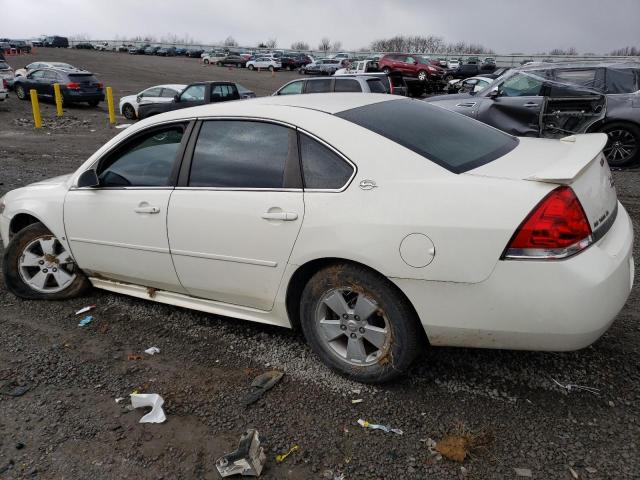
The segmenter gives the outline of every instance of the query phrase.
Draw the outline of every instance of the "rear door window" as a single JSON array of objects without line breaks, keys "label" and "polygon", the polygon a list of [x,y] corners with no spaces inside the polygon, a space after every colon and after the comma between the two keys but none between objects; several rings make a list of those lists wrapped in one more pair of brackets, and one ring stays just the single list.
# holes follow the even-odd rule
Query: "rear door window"
[{"label": "rear door window", "polygon": [[305,89],[305,93],[326,93],[331,91],[331,85],[332,79],[319,79],[317,80],[311,80],[307,81]]},{"label": "rear door window", "polygon": [[278,95],[282,95],[301,94],[303,90],[304,85],[304,81],[300,80],[301,81],[296,81],[289,84],[283,87],[278,93]]},{"label": "rear door window", "polygon": [[359,82],[354,79],[336,79],[335,82],[334,92],[363,92]]}]

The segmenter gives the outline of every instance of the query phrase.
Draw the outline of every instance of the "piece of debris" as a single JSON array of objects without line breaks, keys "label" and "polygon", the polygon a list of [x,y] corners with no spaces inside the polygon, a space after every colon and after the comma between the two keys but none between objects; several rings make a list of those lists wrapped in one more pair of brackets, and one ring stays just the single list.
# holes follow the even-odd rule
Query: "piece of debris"
[{"label": "piece of debris", "polygon": [[462,463],[469,454],[476,451],[487,448],[491,441],[491,437],[486,433],[473,434],[461,425],[456,433],[452,434],[437,442],[435,447],[436,451],[446,458],[457,462]]},{"label": "piece of debris", "polygon": [[0,384],[0,394],[15,397],[19,397],[23,395],[30,390],[30,386],[26,385],[20,385],[16,382],[10,380]]},{"label": "piece of debris", "polygon": [[18,450],[20,450],[24,448],[25,446],[25,444],[21,442],[17,442],[15,445],[15,448]]},{"label": "piece of debris", "polygon": [[299,450],[299,446],[298,445],[294,445],[286,452],[282,454],[277,455],[275,459],[277,463],[281,463],[282,462],[290,455],[295,452]]},{"label": "piece of debris", "polygon": [[151,411],[142,417],[139,421],[139,423],[163,423],[166,419],[162,406],[164,402],[163,398],[157,394],[141,394],[135,393],[130,395],[132,408],[152,407]]},{"label": "piece of debris", "polygon": [[353,399],[352,398],[351,403],[354,404],[362,403],[364,400],[360,398],[361,399]]},{"label": "piece of debris", "polygon": [[425,438],[427,439],[422,439],[419,441],[426,443],[429,452],[429,456],[431,461],[438,461],[442,460],[442,455],[436,450],[437,443],[436,441],[430,438]]},{"label": "piece of debris", "polygon": [[525,477],[530,478],[532,477],[532,473],[530,469],[522,468],[514,468],[514,469],[516,476],[521,477]]},{"label": "piece of debris", "polygon": [[127,360],[134,361],[142,360],[145,358],[141,355],[135,354],[128,354],[127,358],[129,359]]},{"label": "piece of debris", "polygon": [[591,474],[593,474],[597,472],[597,469],[593,467],[585,467],[585,471],[586,471]]},{"label": "piece of debris", "polygon": [[147,354],[152,355],[153,355],[157,353],[160,353],[160,349],[157,347],[151,347],[143,351]]},{"label": "piece of debris", "polygon": [[582,390],[586,391],[595,395],[599,395],[599,389],[591,387],[577,385],[575,384],[568,384],[564,385],[559,382],[553,378],[551,378],[553,382],[562,388],[567,390],[567,392],[571,392],[573,390]]},{"label": "piece of debris", "polygon": [[115,402],[118,404],[124,400],[126,398],[122,397],[119,397],[115,399]]},{"label": "piece of debris", "polygon": [[376,424],[372,424],[362,419],[360,419],[356,422],[363,427],[366,428],[381,430],[387,433],[394,433],[399,435],[403,435],[403,431],[399,429],[390,427],[385,425]]},{"label": "piece of debris", "polygon": [[75,312],[75,315],[79,315],[80,314],[85,313],[92,310],[96,308],[96,305],[90,305],[85,307],[84,307],[79,310]]},{"label": "piece of debris", "polygon": [[133,124],[119,124],[114,127],[117,129],[125,129],[132,125]]},{"label": "piece of debris", "polygon": [[257,477],[261,474],[266,458],[264,450],[260,445],[257,429],[249,429],[241,436],[237,450],[221,457],[216,460],[216,467],[220,475],[223,477],[239,474],[245,476],[253,476]]},{"label": "piece of debris", "polygon": [[91,316],[87,316],[81,320],[78,325],[78,326],[82,327],[87,325],[88,324],[93,321],[93,317]]},{"label": "piece of debris", "polygon": [[251,384],[252,390],[245,399],[245,406],[253,404],[264,395],[264,393],[273,387],[281,380],[285,373],[274,370],[271,370],[260,375],[253,380]]},{"label": "piece of debris", "polygon": [[569,467],[569,471],[571,475],[574,480],[578,480],[579,478],[579,474],[571,467]]}]

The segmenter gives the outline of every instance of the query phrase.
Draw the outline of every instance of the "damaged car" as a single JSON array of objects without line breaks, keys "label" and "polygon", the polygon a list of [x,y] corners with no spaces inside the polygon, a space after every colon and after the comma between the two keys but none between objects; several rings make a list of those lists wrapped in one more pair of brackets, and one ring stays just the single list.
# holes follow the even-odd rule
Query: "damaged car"
[{"label": "damaged car", "polygon": [[144,299],[265,324],[300,329],[315,354],[330,368],[361,382],[385,382],[406,371],[421,350],[441,346],[563,351],[587,347],[607,330],[626,301],[633,285],[633,225],[619,200],[602,150],[608,140],[605,134],[574,135],[558,140],[515,137],[482,123],[420,101],[393,95],[352,93],[330,94],[275,96],[175,110],[135,123],[107,142],[71,174],[12,190],[0,199],[0,236],[5,247],[2,265],[5,287],[20,298],[47,300],[75,298],[91,286]]},{"label": "damaged car", "polygon": [[604,150],[607,160],[611,166],[620,167],[630,165],[640,161],[640,63],[629,62],[612,64],[592,63],[576,63],[539,65],[511,70],[482,91],[464,94],[431,97],[425,101],[476,119],[514,135],[528,137],[558,138],[578,133],[602,132],[607,134],[608,140]]}]

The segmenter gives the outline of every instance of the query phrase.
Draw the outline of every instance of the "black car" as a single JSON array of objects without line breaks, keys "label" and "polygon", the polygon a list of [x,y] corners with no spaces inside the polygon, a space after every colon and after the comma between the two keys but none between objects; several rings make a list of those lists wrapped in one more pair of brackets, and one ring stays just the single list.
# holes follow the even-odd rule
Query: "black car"
[{"label": "black car", "polygon": [[12,48],[15,48],[18,53],[31,53],[31,46],[26,42],[22,40],[8,40],[9,43]]},{"label": "black car", "polygon": [[216,64],[219,66],[228,66],[245,67],[247,62],[247,58],[237,54],[228,54],[227,56],[217,61]]},{"label": "black car", "polygon": [[144,50],[144,54],[147,55],[154,55],[162,48],[159,46],[149,46]]},{"label": "black car", "polygon": [[183,56],[187,54],[187,49],[182,47],[178,48],[176,48],[175,51],[176,56]]},{"label": "black car", "polygon": [[130,54],[137,55],[141,55],[145,54],[145,50],[151,45],[148,44],[143,44],[145,45],[137,46],[133,46],[128,49],[128,53]]},{"label": "black car", "polygon": [[156,53],[156,55],[161,56],[176,56],[176,51],[175,47],[163,47],[165,48],[160,48]]},{"label": "black car", "polygon": [[306,55],[297,55],[295,56],[284,56],[280,58],[282,69],[290,70],[296,70],[309,64],[313,62],[310,57]]},{"label": "black car", "polygon": [[87,42],[80,42],[82,43],[78,43],[73,47],[76,49],[84,49],[93,50],[94,48],[92,44]]},{"label": "black car", "polygon": [[102,83],[98,81],[92,73],[87,71],[49,68],[35,69],[24,76],[17,76],[14,83],[14,89],[17,97],[22,100],[28,100],[30,90],[35,89],[39,97],[46,99],[54,99],[54,84],[59,83],[64,105],[87,102],[90,106],[97,106],[105,97]]},{"label": "black car", "polygon": [[69,42],[67,37],[55,36],[49,36],[44,39],[43,44],[44,47],[55,48],[69,48]]},{"label": "black car", "polygon": [[496,70],[496,64],[488,64],[468,63],[461,65],[456,69],[446,73],[445,78],[450,79],[457,78],[464,79],[480,75],[480,74],[491,73]]},{"label": "black car", "polygon": [[609,139],[603,151],[610,165],[618,167],[629,165],[640,161],[640,102],[638,98],[640,90],[640,62],[618,63],[586,63],[540,64],[512,69],[484,90],[474,94],[447,95],[425,99],[442,107],[477,119],[513,135],[531,137],[560,138],[574,134],[599,132],[606,133]]},{"label": "black car", "polygon": [[202,53],[204,53],[204,50],[202,49],[190,49],[192,50],[188,50],[186,55],[191,58],[201,58]]}]

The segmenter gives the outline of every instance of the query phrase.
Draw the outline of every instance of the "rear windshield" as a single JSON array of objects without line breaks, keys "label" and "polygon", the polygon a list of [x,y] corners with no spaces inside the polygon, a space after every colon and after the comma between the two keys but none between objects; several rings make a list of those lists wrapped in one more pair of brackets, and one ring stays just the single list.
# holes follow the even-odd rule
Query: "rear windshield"
[{"label": "rear windshield", "polygon": [[337,116],[368,129],[393,141],[432,161],[454,173],[462,173],[490,162],[506,154],[518,145],[518,139],[470,118],[418,100],[399,99],[391,101],[385,101],[336,113]]},{"label": "rear windshield", "polygon": [[85,75],[77,74],[72,74],[68,75],[70,81],[80,83],[96,83],[98,82],[96,78],[92,75],[83,74]]}]

